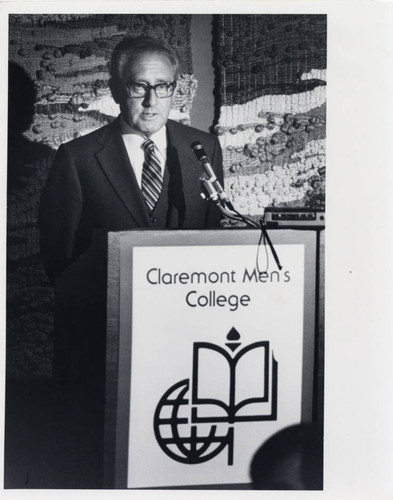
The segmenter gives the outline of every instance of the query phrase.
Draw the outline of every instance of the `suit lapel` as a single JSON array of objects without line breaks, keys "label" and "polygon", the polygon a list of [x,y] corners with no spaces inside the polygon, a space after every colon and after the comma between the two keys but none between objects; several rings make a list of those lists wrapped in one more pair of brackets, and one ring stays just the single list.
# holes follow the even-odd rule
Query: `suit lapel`
[{"label": "suit lapel", "polygon": [[171,146],[171,158],[176,166],[177,185],[180,195],[176,194],[180,219],[182,223],[181,227],[191,226],[195,224],[194,215],[201,211],[200,182],[200,178],[202,171],[197,159],[191,148],[192,143],[195,139],[193,134],[188,131],[187,127],[180,125],[176,122],[170,120],[167,122],[168,138],[168,142]]},{"label": "suit lapel", "polygon": [[177,123],[170,120],[169,119],[167,123],[168,139],[168,144],[170,145],[172,152],[176,151],[178,158],[182,160],[180,164],[181,171],[184,173],[183,163],[184,161],[184,165],[197,164],[196,160],[191,148],[191,144],[188,144],[184,137]]},{"label": "suit lapel", "polygon": [[183,227],[186,215],[186,200],[184,192],[184,182],[187,182],[186,171],[185,173],[182,167],[184,161],[188,166],[187,152],[183,152],[184,145],[174,130],[172,122],[168,121],[167,124],[167,136],[168,140],[167,163],[170,176],[169,191],[169,199],[170,205],[176,209],[178,215],[179,227]]},{"label": "suit lapel", "polygon": [[126,207],[138,227],[150,227],[151,224],[143,197],[132,168],[120,131],[117,119],[107,127],[103,131],[97,140],[101,147],[96,153],[96,158],[114,189]]}]

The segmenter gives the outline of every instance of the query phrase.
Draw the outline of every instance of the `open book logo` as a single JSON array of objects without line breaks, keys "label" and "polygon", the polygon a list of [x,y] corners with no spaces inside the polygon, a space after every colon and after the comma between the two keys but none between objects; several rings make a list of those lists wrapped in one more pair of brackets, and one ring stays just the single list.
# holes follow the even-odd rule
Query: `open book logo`
[{"label": "open book logo", "polygon": [[268,341],[258,341],[241,348],[240,335],[233,327],[227,335],[226,348],[207,342],[195,342],[193,348],[192,377],[176,383],[165,392],[158,403],[154,417],[154,430],[157,441],[162,450],[172,459],[185,464],[198,464],[210,460],[227,448],[228,458],[228,465],[233,465],[234,457],[234,427],[237,423],[277,420],[277,380],[278,364],[274,358]]}]

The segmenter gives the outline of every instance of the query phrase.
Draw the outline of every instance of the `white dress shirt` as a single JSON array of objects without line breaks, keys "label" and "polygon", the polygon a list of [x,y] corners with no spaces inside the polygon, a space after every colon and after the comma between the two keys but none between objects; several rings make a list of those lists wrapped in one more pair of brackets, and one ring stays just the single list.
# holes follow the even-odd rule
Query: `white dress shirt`
[{"label": "white dress shirt", "polygon": [[[124,143],[133,169],[139,186],[141,188],[142,171],[144,160],[144,152],[142,148],[142,145],[146,138],[134,133],[130,127],[121,116],[120,119],[120,127]],[[167,146],[166,127],[162,127],[159,131],[153,134],[149,137],[154,143],[156,147],[157,156],[160,161],[161,170],[163,175],[166,162],[167,152]]]}]

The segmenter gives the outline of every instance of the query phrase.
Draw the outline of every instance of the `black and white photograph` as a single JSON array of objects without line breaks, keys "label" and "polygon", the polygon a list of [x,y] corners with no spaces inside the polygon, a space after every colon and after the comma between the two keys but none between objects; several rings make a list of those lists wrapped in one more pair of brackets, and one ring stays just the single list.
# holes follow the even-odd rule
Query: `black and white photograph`
[{"label": "black and white photograph", "polygon": [[[329,374],[336,386],[350,386],[358,398],[362,391],[335,369],[348,367],[353,357],[359,365],[354,334],[367,338],[354,324],[344,337],[354,303],[361,318],[360,290],[345,309],[344,298],[369,262],[358,263],[352,236],[364,229],[360,253],[368,255],[373,231],[351,217],[359,197],[369,204],[365,178],[362,162],[349,165],[337,184],[339,139],[351,141],[351,111],[357,90],[355,79],[347,111],[336,105],[338,65],[347,78],[351,51],[333,41],[335,31],[351,33],[351,21],[326,8],[291,2],[263,2],[255,9],[186,8],[186,3],[168,11],[163,2],[128,3],[104,10],[56,8],[49,2],[35,9],[11,3],[1,14],[7,27],[6,122],[5,338],[4,447],[3,483],[5,492],[36,490],[162,490],[224,490],[239,497],[254,490],[314,492],[317,496],[330,490],[331,423],[340,406],[331,397]],[[353,61],[354,78],[360,78],[359,57]],[[377,249],[368,272],[381,264]],[[340,425],[339,434],[356,438],[347,421],[348,435]],[[363,60],[377,66],[379,59],[371,61],[366,47]],[[384,498],[384,484],[374,498]],[[382,194],[388,184],[380,177]],[[383,195],[375,204],[385,207]]]}]

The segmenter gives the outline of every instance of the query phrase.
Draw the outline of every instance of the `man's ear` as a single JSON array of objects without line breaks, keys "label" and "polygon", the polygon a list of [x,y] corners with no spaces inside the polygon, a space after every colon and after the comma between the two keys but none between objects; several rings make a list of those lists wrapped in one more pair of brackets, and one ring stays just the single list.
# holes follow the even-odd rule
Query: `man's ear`
[{"label": "man's ear", "polygon": [[122,98],[122,94],[124,93],[124,89],[121,83],[117,80],[111,78],[110,80],[109,78],[109,85],[113,99],[118,104],[121,102]]}]

